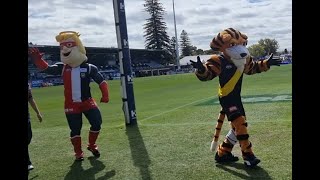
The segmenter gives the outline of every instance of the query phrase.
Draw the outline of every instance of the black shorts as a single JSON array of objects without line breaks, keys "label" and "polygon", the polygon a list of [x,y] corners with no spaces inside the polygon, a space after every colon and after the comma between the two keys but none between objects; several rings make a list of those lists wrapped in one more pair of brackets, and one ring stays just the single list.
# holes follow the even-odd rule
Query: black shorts
[{"label": "black shorts", "polygon": [[219,98],[220,104],[222,106],[223,112],[225,112],[227,116],[228,120],[228,121],[232,121],[237,118],[241,116],[245,116],[245,113],[241,99],[241,97],[239,96],[224,96],[226,97]]}]

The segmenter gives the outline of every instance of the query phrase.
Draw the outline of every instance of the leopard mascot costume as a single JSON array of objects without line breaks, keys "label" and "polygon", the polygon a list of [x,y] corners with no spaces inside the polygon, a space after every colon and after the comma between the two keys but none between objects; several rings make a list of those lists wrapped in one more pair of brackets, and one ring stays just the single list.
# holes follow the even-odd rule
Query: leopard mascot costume
[{"label": "leopard mascot costume", "polygon": [[228,28],[217,34],[213,39],[210,44],[212,50],[221,52],[221,55],[213,55],[204,63],[202,63],[199,56],[197,58],[197,62],[190,60],[192,66],[196,69],[195,74],[200,81],[208,81],[218,77],[220,86],[218,91],[219,101],[222,108],[219,115],[214,138],[212,142],[211,149],[214,150],[225,116],[227,116],[228,121],[230,121],[231,127],[223,142],[218,147],[215,157],[217,163],[231,162],[238,161],[238,157],[234,156],[231,152],[235,144],[239,141],[244,162],[247,167],[254,167],[261,161],[254,154],[252,148],[252,144],[249,140],[249,135],[247,128],[246,116],[241,99],[241,90],[243,75],[243,73],[250,75],[263,72],[268,71],[272,65],[280,65],[280,59],[273,58],[273,53],[267,59],[260,61],[253,61],[246,46],[248,37],[239,31],[232,28]]}]

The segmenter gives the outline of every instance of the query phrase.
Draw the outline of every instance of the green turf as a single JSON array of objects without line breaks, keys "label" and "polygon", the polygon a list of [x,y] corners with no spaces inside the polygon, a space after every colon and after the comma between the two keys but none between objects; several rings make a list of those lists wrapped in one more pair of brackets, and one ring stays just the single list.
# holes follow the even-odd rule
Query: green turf
[{"label": "green turf", "polygon": [[[43,123],[38,123],[35,114],[30,108],[32,121],[33,137],[30,147],[30,155],[35,168],[29,175],[29,179],[54,180],[67,179],[71,180],[114,179],[162,179],[166,180],[179,179],[292,179],[292,65],[284,65],[279,67],[273,67],[267,72],[250,76],[244,75],[242,92],[248,123],[248,129],[256,156],[260,158],[261,162],[257,168],[249,169],[244,166],[241,158],[236,164],[220,166],[214,163],[214,154],[209,151],[210,144],[214,128],[220,107],[217,101],[218,79],[206,82],[200,82],[193,73],[187,74],[138,78],[134,78],[134,90],[138,123],[138,127],[126,127],[122,107],[120,80],[109,81],[110,93],[110,103],[106,104],[98,103],[102,113],[103,121],[100,137],[97,142],[100,147],[101,155],[100,159],[92,159],[90,153],[85,148],[90,123],[84,117],[83,122],[82,134],[85,159],[82,163],[75,163],[71,144],[69,138],[69,131],[63,109],[63,86],[59,86],[33,89],[33,94],[43,115]],[[91,87],[93,96],[98,102],[101,94],[97,85],[92,82]],[[229,125],[225,121],[219,141],[221,142],[228,129]],[[240,148],[236,144],[233,152],[240,157]]]}]

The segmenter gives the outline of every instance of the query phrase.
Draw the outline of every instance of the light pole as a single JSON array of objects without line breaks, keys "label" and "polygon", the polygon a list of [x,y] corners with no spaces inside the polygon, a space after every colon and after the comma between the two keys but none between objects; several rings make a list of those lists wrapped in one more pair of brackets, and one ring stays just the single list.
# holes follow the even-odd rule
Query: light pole
[{"label": "light pole", "polygon": [[176,42],[175,44],[176,60],[178,70],[180,70],[179,54],[178,40],[177,35],[176,23],[175,12],[174,4],[174,0],[172,0],[173,6],[174,23],[175,33],[175,38]]}]

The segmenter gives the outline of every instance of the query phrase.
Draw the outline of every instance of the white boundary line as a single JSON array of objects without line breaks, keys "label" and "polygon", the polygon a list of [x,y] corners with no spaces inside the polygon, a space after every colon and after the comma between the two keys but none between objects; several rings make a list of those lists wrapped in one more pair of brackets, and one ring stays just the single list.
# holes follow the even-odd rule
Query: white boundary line
[{"label": "white boundary line", "polygon": [[[145,127],[167,127],[184,126],[188,126],[205,125],[209,125],[213,127],[215,126],[216,122],[214,121],[210,122],[206,122],[190,123],[166,123],[162,124],[156,123],[138,124]],[[277,123],[292,122],[292,120],[280,120],[266,121],[260,120],[262,121],[255,120],[251,120],[253,121],[248,120],[248,127],[252,126],[249,124],[264,123]],[[60,125],[59,127],[53,127],[44,129],[38,128],[40,129],[36,129],[33,131],[42,131],[44,130],[49,132],[50,131],[63,131],[67,130],[68,132],[69,128],[66,126],[61,127]],[[107,128],[117,128],[125,126],[124,124],[119,124],[121,125],[107,126]],[[82,129],[86,131],[86,130],[90,131],[89,130],[90,125],[89,124],[85,124]],[[230,127],[229,123],[226,125],[228,126],[227,129]],[[102,129],[106,129],[106,127],[105,127]],[[290,131],[289,129],[288,131]]]},{"label": "white boundary line", "polygon": [[[156,123],[144,124],[140,124],[143,126],[184,126],[201,125],[210,125],[215,126],[216,122],[217,121],[211,121],[213,122],[208,122],[192,123],[166,123],[162,124]],[[249,127],[251,125],[249,124],[262,123],[273,123],[280,122],[278,123],[287,122],[292,122],[292,120],[278,120],[270,121],[266,121],[260,120],[262,121],[252,120],[253,121],[248,120],[247,122]],[[229,124],[228,125],[229,127]]]},{"label": "white boundary line", "polygon": [[[179,106],[170,110],[162,112],[163,113],[156,114],[143,119],[139,120],[138,119],[138,124],[140,124],[139,122],[140,122],[150,119],[154,117],[160,116],[176,110],[190,105],[206,100],[213,98],[217,97],[216,96],[212,96],[207,98],[206,98],[191,102],[192,103],[185,104],[181,106]],[[248,123],[251,122],[263,122],[261,121],[248,121]],[[272,121],[273,122],[278,122],[276,121]],[[267,121],[267,122],[271,122],[271,121]],[[196,124],[198,123],[193,123]],[[206,124],[208,123],[203,123]]]},{"label": "white boundary line", "polygon": [[155,115],[150,116],[146,118],[139,120],[138,119],[138,123],[152,118],[155,117],[171,112],[176,110],[190,105],[196,103],[206,100],[210,99],[215,97],[216,96],[213,96],[206,98],[191,102],[192,103],[185,104],[181,106],[179,106],[170,110],[166,111],[163,112]]},{"label": "white boundary line", "polygon": [[[195,123],[174,123],[156,124],[158,123],[152,124],[154,123],[148,124],[144,124],[140,122],[142,122],[152,118],[166,114],[182,108],[193,104],[207,100],[213,98],[217,97],[215,96],[210,96],[212,97],[205,98],[182,105],[167,111],[165,111],[161,113],[153,115],[143,119],[137,121],[139,125],[148,126],[175,126],[192,125],[215,125],[216,122],[215,121],[211,122]],[[248,120],[248,123],[266,123],[283,122],[290,122],[293,120],[282,120],[266,121]],[[122,124],[113,126],[111,127],[120,127],[124,125]]]}]

